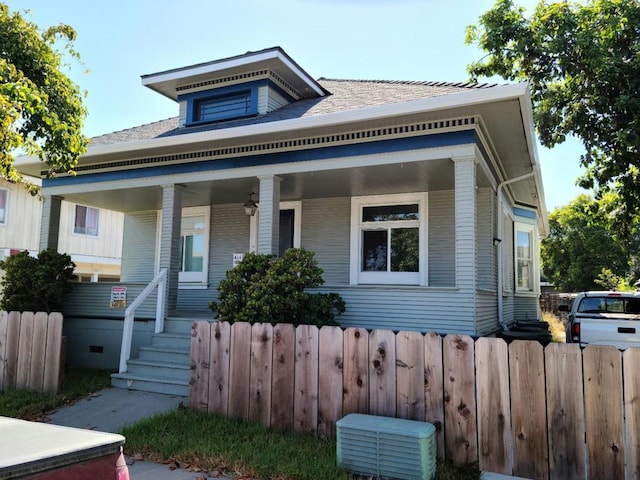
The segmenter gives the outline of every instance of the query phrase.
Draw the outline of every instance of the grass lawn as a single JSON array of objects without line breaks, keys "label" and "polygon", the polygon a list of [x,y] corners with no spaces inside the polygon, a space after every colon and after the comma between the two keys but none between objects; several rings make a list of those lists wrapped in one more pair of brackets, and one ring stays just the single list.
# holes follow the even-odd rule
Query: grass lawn
[{"label": "grass lawn", "polygon": [[[150,460],[184,466],[196,467],[206,472],[213,472],[265,480],[339,479],[344,480],[354,478],[336,468],[336,443],[334,439],[319,438],[313,435],[276,432],[258,424],[197,412],[183,408],[144,420],[124,429],[121,433],[126,437],[125,451],[131,455],[139,454]],[[479,478],[479,471],[475,469],[457,469],[441,462],[438,466],[438,478],[442,480],[474,480]]]},{"label": "grass lawn", "polygon": [[97,370],[73,369],[69,368],[65,370],[62,384],[59,393],[55,395],[37,393],[19,390],[6,391],[0,394],[0,416],[31,420],[42,420],[46,419],[47,414],[62,406],[66,405],[104,388],[110,386],[111,379],[109,371]]}]

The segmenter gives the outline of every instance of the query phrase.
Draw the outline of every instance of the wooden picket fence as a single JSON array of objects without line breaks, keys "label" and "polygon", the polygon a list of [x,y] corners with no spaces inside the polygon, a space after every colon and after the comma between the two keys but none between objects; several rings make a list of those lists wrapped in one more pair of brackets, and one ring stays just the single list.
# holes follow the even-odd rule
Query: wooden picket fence
[{"label": "wooden picket fence", "polygon": [[18,389],[49,393],[57,393],[60,385],[60,381],[63,364],[63,341],[62,332],[63,318],[60,313],[28,312],[0,312],[0,392],[9,390]]},{"label": "wooden picket fence", "polygon": [[335,422],[348,413],[356,412],[426,421],[436,425],[438,454],[458,466],[473,465],[482,470],[537,479],[640,478],[640,349],[628,349],[623,353],[612,347],[588,347],[583,350],[571,344],[551,344],[544,348],[538,342],[516,341],[508,345],[497,337],[474,340],[470,336],[427,334],[346,328],[258,324],[197,322],[192,325],[190,404],[193,409],[253,420],[276,428],[335,435]]}]

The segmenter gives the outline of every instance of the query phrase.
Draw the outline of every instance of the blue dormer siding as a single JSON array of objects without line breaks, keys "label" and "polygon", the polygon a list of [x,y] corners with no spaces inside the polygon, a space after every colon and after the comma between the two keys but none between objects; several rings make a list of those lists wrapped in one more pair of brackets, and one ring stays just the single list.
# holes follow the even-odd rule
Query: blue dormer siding
[{"label": "blue dormer siding", "polygon": [[221,121],[238,119],[268,113],[260,108],[259,94],[261,87],[268,87],[269,92],[273,91],[290,103],[296,100],[276,84],[267,79],[263,79],[250,82],[185,94],[178,97],[178,102],[186,104],[185,126],[192,126]]}]

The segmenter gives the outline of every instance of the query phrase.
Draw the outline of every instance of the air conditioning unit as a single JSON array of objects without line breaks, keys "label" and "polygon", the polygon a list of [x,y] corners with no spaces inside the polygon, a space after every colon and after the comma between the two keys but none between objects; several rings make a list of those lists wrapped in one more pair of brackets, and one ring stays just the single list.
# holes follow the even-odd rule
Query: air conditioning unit
[{"label": "air conditioning unit", "polygon": [[356,474],[372,476],[382,479],[417,480],[430,480],[436,477],[436,449],[435,428],[433,424],[425,422],[360,414],[348,414],[336,423],[337,443],[337,460],[338,466]]}]

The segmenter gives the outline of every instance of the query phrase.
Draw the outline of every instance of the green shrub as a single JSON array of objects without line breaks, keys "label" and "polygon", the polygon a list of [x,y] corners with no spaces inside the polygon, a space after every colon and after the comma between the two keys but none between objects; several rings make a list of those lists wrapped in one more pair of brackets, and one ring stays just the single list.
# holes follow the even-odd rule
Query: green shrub
[{"label": "green shrub", "polygon": [[31,257],[26,250],[13,255],[0,262],[0,269],[4,270],[4,276],[0,282],[2,289],[2,295],[0,299],[0,309],[6,311],[43,311],[48,313],[61,310],[67,294],[71,291],[71,282],[76,277],[73,273],[75,266],[69,255],[59,253],[52,249],[48,249],[40,252],[37,257]]},{"label": "green shrub", "polygon": [[218,301],[210,302],[209,307],[216,312],[219,320],[231,322],[268,323],[274,324],[281,323],[321,325],[336,325],[335,316],[345,311],[345,303],[339,294],[308,293],[306,289],[318,287],[323,284],[322,271],[317,265],[312,252],[299,248],[290,248],[279,259],[271,255],[250,253],[246,255],[241,263],[227,272],[226,276],[218,286]]}]

